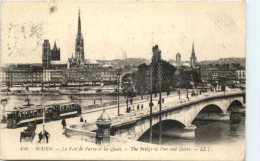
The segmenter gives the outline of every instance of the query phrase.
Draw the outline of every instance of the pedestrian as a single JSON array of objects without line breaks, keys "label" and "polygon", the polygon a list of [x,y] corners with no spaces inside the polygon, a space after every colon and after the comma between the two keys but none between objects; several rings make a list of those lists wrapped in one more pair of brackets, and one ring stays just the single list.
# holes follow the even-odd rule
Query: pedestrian
[{"label": "pedestrian", "polygon": [[87,120],[85,118],[85,123],[87,123]]},{"label": "pedestrian", "polygon": [[96,133],[96,138],[95,136],[96,142],[97,145],[99,142],[98,137],[98,133]]},{"label": "pedestrian", "polygon": [[47,144],[48,142],[48,138],[49,140],[50,135],[45,129],[44,132],[44,136],[46,139]]},{"label": "pedestrian", "polygon": [[43,135],[41,131],[38,135],[39,136],[39,140],[38,143],[41,143],[41,141],[43,137]]},{"label": "pedestrian", "polygon": [[80,120],[80,122],[83,122],[84,121],[81,115]]},{"label": "pedestrian", "polygon": [[95,98],[94,100],[94,105],[95,103]]},{"label": "pedestrian", "polygon": [[139,103],[137,106],[137,110],[139,110]]},{"label": "pedestrian", "polygon": [[132,106],[133,101],[132,97],[131,99],[130,97],[130,103]]},{"label": "pedestrian", "polygon": [[143,109],[143,103],[141,106],[141,109]]},{"label": "pedestrian", "polygon": [[164,102],[164,97],[162,100],[162,105]]},{"label": "pedestrian", "polygon": [[100,104],[102,104],[102,98],[100,96]]},{"label": "pedestrian", "polygon": [[62,119],[62,124],[64,130],[66,127],[66,122],[65,118]]}]

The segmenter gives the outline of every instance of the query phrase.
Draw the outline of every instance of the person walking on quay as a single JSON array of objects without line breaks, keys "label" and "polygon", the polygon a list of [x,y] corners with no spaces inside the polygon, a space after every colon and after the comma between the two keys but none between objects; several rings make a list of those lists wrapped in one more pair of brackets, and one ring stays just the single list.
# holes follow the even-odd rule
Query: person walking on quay
[{"label": "person walking on quay", "polygon": [[44,137],[46,138],[46,142],[47,144],[50,136],[50,135],[45,129],[44,131]]},{"label": "person walking on quay", "polygon": [[137,106],[137,110],[139,110],[139,103]]},{"label": "person walking on quay", "polygon": [[164,98],[162,98],[162,105],[164,102]]},{"label": "person walking on quay", "polygon": [[66,121],[63,117],[62,121],[62,125],[64,130],[66,127]]},{"label": "person walking on quay", "polygon": [[43,140],[43,135],[41,131],[38,135],[39,136],[39,140],[38,143],[41,143],[42,138]]},{"label": "person walking on quay", "polygon": [[130,103],[132,106],[133,101],[132,97],[131,99],[130,97]]},{"label": "person walking on quay", "polygon": [[143,103],[141,106],[141,109],[143,109]]},{"label": "person walking on quay", "polygon": [[82,119],[82,115],[80,118],[80,122],[84,122],[83,117]]}]

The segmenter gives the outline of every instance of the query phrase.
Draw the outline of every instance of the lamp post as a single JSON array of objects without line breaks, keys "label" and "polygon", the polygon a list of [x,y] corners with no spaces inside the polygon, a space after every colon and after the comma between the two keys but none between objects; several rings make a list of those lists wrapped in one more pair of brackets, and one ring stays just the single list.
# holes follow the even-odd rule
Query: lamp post
[{"label": "lamp post", "polygon": [[152,72],[153,70],[152,69],[153,67],[151,63],[150,72],[150,105],[149,103],[150,109],[150,134],[149,139],[151,144],[152,142],[152,108],[153,104],[152,99],[152,89],[153,88],[152,81],[153,74],[152,76],[153,73]]},{"label": "lamp post", "polygon": [[118,70],[117,75],[117,88],[118,86],[117,90],[118,102],[118,116],[120,116],[120,112],[119,101],[119,92],[120,78],[120,73]]},{"label": "lamp post", "polygon": [[162,84],[161,79],[161,75],[162,75],[161,71],[162,73],[161,68],[161,59],[159,59],[159,98],[160,102],[159,107],[159,144],[161,144],[162,138],[162,133],[161,135],[162,131],[162,127],[161,116],[162,105],[161,90],[161,82]]}]

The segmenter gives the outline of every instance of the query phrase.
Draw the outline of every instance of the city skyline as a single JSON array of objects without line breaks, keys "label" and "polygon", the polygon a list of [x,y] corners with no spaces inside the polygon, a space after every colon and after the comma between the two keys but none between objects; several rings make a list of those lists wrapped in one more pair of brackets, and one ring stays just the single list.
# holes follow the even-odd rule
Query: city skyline
[{"label": "city skyline", "polygon": [[[80,2],[75,4],[54,2],[42,3],[41,8],[36,15],[27,18],[23,22],[23,18],[36,12],[33,7],[33,2],[29,3],[25,6],[15,5],[15,9],[11,4],[20,2],[13,2],[11,3],[3,3],[3,10],[11,9],[13,11],[9,19],[4,19],[1,24],[2,32],[8,34],[2,35],[1,52],[1,64],[8,63],[41,63],[42,45],[44,39],[49,39],[52,49],[55,40],[61,51],[61,61],[64,62],[73,55],[75,56],[75,48],[74,48],[77,31],[78,10],[81,9],[81,18],[82,32],[84,40],[85,59],[107,60],[131,58],[138,58],[151,59],[152,53],[152,46],[158,45],[162,52],[162,58],[166,60],[174,59],[178,51],[182,56],[182,61],[189,61],[192,50],[192,44],[194,41],[195,52],[198,62],[206,60],[215,60],[220,58],[233,57],[245,57],[245,26],[244,22],[245,16],[238,11],[246,6],[239,2],[230,4],[226,2],[213,2],[224,4],[215,6],[211,4],[209,8],[202,11],[195,9],[201,7],[199,3],[185,2],[178,2],[167,5],[167,3],[162,3],[155,5],[143,2],[137,3],[126,2],[124,3],[111,3],[107,6],[106,3],[92,3]],[[152,17],[149,15],[156,13],[152,10],[157,8],[159,12]],[[149,9],[143,9],[142,5],[150,5]],[[125,12],[126,8],[136,12]],[[238,6],[226,10],[233,5]],[[23,13],[26,8],[29,12]],[[21,18],[14,17],[18,14]],[[111,10],[114,8],[118,8],[118,10]],[[213,11],[218,11],[218,15]]]}]

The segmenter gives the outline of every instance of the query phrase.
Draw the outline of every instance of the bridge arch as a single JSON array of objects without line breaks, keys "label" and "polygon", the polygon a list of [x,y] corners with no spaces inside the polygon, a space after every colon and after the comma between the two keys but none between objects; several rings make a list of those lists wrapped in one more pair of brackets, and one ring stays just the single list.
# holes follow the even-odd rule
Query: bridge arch
[{"label": "bridge arch", "polygon": [[[166,129],[180,129],[185,127],[185,125],[179,121],[175,119],[165,119],[167,120],[162,120],[162,131],[164,131]],[[155,122],[154,124],[153,122],[152,130],[153,132],[153,136],[157,136],[159,133],[159,122]],[[141,139],[143,136],[148,135],[149,135],[150,129],[150,127],[147,127],[149,128],[144,131],[146,132],[144,132],[140,135],[138,136],[137,140]]]},{"label": "bridge arch", "polygon": [[236,99],[237,100],[233,100],[230,104],[227,109],[228,112],[237,112],[241,107],[242,109],[243,105],[241,101]]},{"label": "bridge arch", "polygon": [[224,112],[222,108],[215,104],[210,104],[205,106],[199,111],[198,115],[200,113],[223,113]]},{"label": "bridge arch", "polygon": [[208,105],[207,105],[201,108],[199,112],[195,113],[194,115],[195,117],[190,121],[192,122],[198,117],[200,117],[200,115],[212,113],[223,113],[225,112],[222,108],[215,104],[210,104]]}]

